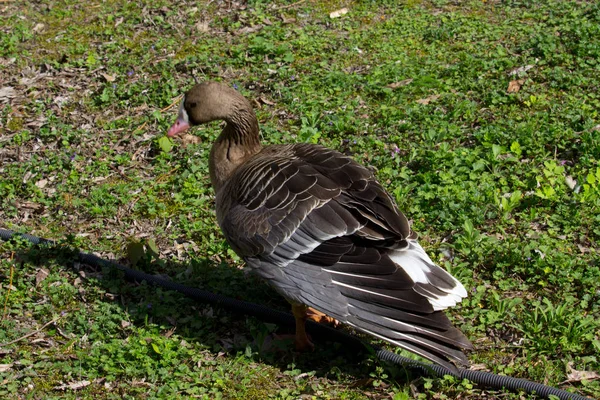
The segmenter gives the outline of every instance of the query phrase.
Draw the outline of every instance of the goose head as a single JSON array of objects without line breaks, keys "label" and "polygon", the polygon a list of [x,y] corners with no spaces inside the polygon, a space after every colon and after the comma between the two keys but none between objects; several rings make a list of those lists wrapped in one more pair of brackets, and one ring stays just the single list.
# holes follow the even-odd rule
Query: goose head
[{"label": "goose head", "polygon": [[167,132],[168,136],[176,136],[184,132],[193,126],[202,124],[217,120],[224,120],[228,122],[238,113],[239,109],[244,109],[251,108],[246,99],[236,91],[226,85],[216,82],[205,82],[197,84],[185,93],[181,102],[177,118],[175,122]]},{"label": "goose head", "polygon": [[221,133],[213,144],[209,158],[209,168],[212,185],[216,192],[221,188],[235,169],[261,150],[258,123],[253,109],[249,101],[234,89],[222,83],[214,82],[205,82],[197,84],[184,94],[176,121],[167,132],[168,136],[175,136],[184,132],[193,126],[217,120],[225,120],[226,124]]}]

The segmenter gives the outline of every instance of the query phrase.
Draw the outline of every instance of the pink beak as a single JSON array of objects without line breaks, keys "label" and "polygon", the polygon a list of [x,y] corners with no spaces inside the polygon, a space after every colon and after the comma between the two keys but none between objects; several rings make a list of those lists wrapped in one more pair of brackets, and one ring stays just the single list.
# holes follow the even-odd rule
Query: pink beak
[{"label": "pink beak", "polygon": [[172,137],[177,135],[187,130],[190,126],[189,124],[184,118],[178,117],[176,121],[169,129],[167,133],[168,136]]},{"label": "pink beak", "polygon": [[185,96],[181,101],[178,113],[177,119],[173,125],[170,128],[167,133],[168,136],[171,137],[175,136],[185,131],[190,127],[189,118],[187,113],[185,109]]}]

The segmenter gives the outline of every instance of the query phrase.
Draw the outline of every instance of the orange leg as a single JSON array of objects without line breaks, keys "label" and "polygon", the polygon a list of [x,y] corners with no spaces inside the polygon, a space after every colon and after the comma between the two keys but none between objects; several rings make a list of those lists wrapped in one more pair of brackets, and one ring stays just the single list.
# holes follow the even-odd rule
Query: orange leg
[{"label": "orange leg", "polygon": [[302,304],[294,303],[292,306],[292,311],[295,318],[296,324],[295,347],[297,351],[305,352],[314,350],[314,344],[310,340],[307,335],[305,328],[305,324],[307,317],[307,311],[308,307]]}]

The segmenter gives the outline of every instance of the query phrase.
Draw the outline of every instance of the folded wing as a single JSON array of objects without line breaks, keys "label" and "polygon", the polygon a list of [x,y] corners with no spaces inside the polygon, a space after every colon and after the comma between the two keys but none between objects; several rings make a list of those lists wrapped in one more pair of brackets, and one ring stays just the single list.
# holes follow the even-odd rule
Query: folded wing
[{"label": "folded wing", "polygon": [[286,298],[315,308],[349,325],[441,364],[451,367],[450,361],[463,365],[468,361],[460,349],[470,348],[471,344],[449,321],[441,310],[454,305],[467,295],[464,287],[452,276],[432,262],[411,232],[408,221],[369,170],[337,151],[314,145],[268,146],[240,168],[217,195],[217,216],[222,229],[233,249]]}]

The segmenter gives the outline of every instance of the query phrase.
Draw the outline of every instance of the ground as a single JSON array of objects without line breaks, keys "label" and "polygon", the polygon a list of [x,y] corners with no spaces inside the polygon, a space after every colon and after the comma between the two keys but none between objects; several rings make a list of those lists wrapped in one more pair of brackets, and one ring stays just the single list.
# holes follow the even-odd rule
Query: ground
[{"label": "ground", "polygon": [[282,328],[191,301],[176,293],[125,280],[117,273],[74,262],[74,247],[183,283],[284,310],[288,304],[257,279],[243,273],[243,263],[227,246],[215,222],[207,162],[209,147],[220,131],[219,123],[200,128],[180,140],[169,141],[164,134],[175,117],[179,96],[197,79],[226,81],[253,101],[265,143],[313,142],[339,149],[372,168],[412,222],[430,256],[466,284],[470,297],[447,313],[476,347],[469,355],[472,367],[536,381],[600,399],[600,296],[599,286],[600,186],[600,6],[594,1],[314,1],[128,1],[116,0],[15,2],[0,1],[0,227],[57,240],[60,247],[34,247],[20,240],[0,243],[0,398],[74,398],[407,399],[521,399],[521,395],[487,390],[449,378],[427,379],[333,343],[316,343],[320,351],[301,355],[271,339]]}]

